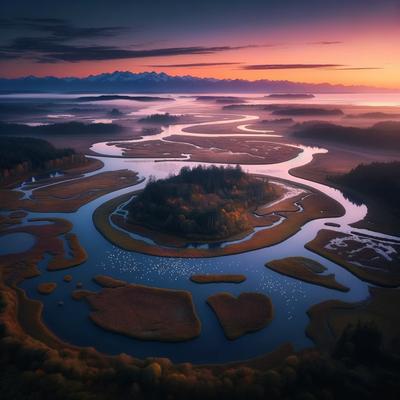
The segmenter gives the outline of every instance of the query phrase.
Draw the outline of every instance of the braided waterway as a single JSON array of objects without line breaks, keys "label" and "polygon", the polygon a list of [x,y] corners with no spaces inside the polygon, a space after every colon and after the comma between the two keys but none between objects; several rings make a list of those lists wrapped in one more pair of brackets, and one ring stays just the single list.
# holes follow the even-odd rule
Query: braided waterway
[{"label": "braided waterway", "polygon": [[[162,356],[178,362],[213,363],[247,359],[271,351],[284,342],[291,341],[298,350],[313,344],[304,334],[308,321],[306,311],[314,304],[330,299],[340,299],[346,301],[360,301],[368,296],[368,285],[341,267],[305,249],[304,245],[315,237],[319,230],[326,228],[326,221],[340,225],[328,228],[346,233],[354,232],[375,237],[390,247],[391,241],[397,238],[363,229],[356,229],[349,226],[365,217],[367,210],[366,205],[357,205],[345,198],[341,191],[327,186],[290,175],[290,170],[309,163],[315,154],[328,151],[317,147],[297,146],[303,151],[294,158],[282,163],[260,165],[242,165],[245,171],[299,184],[322,192],[339,202],[345,208],[345,214],[338,218],[323,218],[303,224],[301,230],[282,243],[266,248],[235,255],[203,259],[162,258],[123,250],[111,244],[95,228],[91,219],[95,209],[106,201],[144,186],[148,177],[163,178],[178,172],[184,166],[207,164],[188,161],[186,156],[179,160],[121,158],[123,148],[102,141],[92,146],[92,151],[103,155],[94,157],[103,161],[104,167],[99,172],[130,168],[146,180],[137,185],[109,193],[87,204],[74,213],[30,213],[28,217],[60,217],[70,220],[74,226],[73,230],[78,236],[89,255],[88,261],[78,267],[66,271],[46,272],[45,261],[41,264],[42,276],[25,281],[22,285],[30,297],[40,299],[44,304],[43,318],[47,325],[65,341],[82,346],[93,346],[103,352],[113,354],[123,352],[139,357]],[[188,290],[192,293],[197,312],[202,323],[201,335],[194,340],[178,343],[144,342],[106,331],[93,324],[88,317],[90,311],[87,303],[72,301],[71,294],[76,282],[82,282],[85,289],[97,291],[101,288],[91,281],[95,274],[105,274],[134,283],[167,288]],[[255,291],[263,293],[271,297],[275,310],[275,317],[267,328],[232,341],[227,340],[214,314],[206,302],[207,297],[222,290],[237,295],[242,292]],[[351,289],[345,293],[310,284],[275,273],[264,266],[265,262],[289,256],[304,256],[318,261],[327,267],[327,273],[334,273],[338,281]],[[199,133],[189,133],[182,130],[206,124],[229,124],[236,123],[247,132],[228,136],[253,136],[276,136],[273,131],[257,131],[245,126],[259,117],[252,115],[225,115],[222,119],[210,122],[168,126],[158,135],[127,141],[164,140],[170,135],[211,136]],[[248,280],[240,284],[219,284],[198,285],[189,280],[191,274],[216,273],[245,274]],[[45,297],[38,294],[36,288],[39,282],[54,281],[58,283],[57,290],[50,296]],[[164,110],[160,105],[152,105],[137,112],[144,115]],[[195,107],[194,100],[178,98],[179,102],[187,108]],[[66,273],[73,275],[73,283],[65,283],[62,279]],[[61,299],[64,303],[63,308],[56,305]]]}]

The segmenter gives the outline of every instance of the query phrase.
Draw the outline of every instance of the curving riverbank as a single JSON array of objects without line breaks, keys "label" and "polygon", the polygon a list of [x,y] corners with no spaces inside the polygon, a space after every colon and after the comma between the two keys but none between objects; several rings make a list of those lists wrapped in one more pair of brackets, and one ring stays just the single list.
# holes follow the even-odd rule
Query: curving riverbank
[{"label": "curving riverbank", "polygon": [[188,242],[180,238],[158,232],[136,225],[127,224],[122,216],[113,212],[120,206],[130,199],[134,193],[109,200],[96,209],[93,215],[93,223],[101,234],[114,244],[126,250],[165,257],[181,257],[190,258],[223,256],[231,254],[237,254],[257,249],[272,246],[282,242],[300,230],[305,223],[320,218],[331,218],[343,216],[344,210],[341,205],[323,194],[311,191],[307,196],[300,197],[296,196],[290,200],[297,205],[294,210],[287,207],[289,200],[285,199],[275,204],[269,215],[281,217],[279,221],[274,221],[269,225],[262,225],[257,219],[253,219],[253,232],[238,238],[227,239],[218,246],[210,245],[203,249],[199,241],[198,247],[188,246]]},{"label": "curving riverbank", "polygon": [[[194,340],[195,345],[179,344],[174,348],[157,344],[153,348],[133,339],[121,340],[117,344],[109,339],[113,337],[87,322],[88,313],[84,305],[72,304],[67,300],[72,290],[60,285],[54,295],[65,303],[64,309],[70,312],[74,322],[88,334],[79,339],[63,320],[65,314],[60,307],[55,312],[51,302],[44,298],[43,319],[55,333],[64,339],[80,345],[95,345],[99,350],[113,353],[128,351],[140,357],[163,355],[178,361],[211,362],[224,362],[252,357],[271,350],[284,341],[291,340],[297,348],[303,348],[310,344],[304,337],[304,328],[308,322],[304,312],[312,304],[332,297],[352,302],[366,297],[366,285],[334,263],[326,262],[328,272],[334,272],[339,282],[348,284],[351,289],[349,293],[334,293],[328,289],[315,287],[305,283],[281,276],[265,269],[264,264],[268,259],[279,258],[282,254],[305,255],[321,261],[319,257],[304,249],[304,244],[313,239],[318,231],[328,222],[336,224],[337,231],[350,232],[349,222],[364,218],[366,207],[353,205],[343,197],[341,192],[323,185],[317,186],[312,182],[291,177],[288,171],[294,167],[307,164],[316,155],[324,149],[296,146],[304,150],[288,162],[268,165],[246,165],[245,170],[254,173],[282,178],[320,191],[344,205],[345,215],[332,218],[325,215],[321,218],[301,224],[296,233],[278,244],[272,245],[266,249],[262,246],[257,250],[239,253],[234,257],[211,257],[203,262],[189,258],[179,259],[147,256],[133,252],[123,251],[109,243],[92,226],[90,219],[95,209],[108,201],[125,194],[129,197],[133,189],[143,187],[144,182],[133,187],[127,187],[99,197],[91,201],[72,214],[52,213],[51,216],[66,216],[74,224],[74,230],[87,248],[89,258],[84,267],[73,271],[74,282],[83,282],[84,287],[91,291],[90,281],[94,275],[113,269],[117,279],[138,283],[151,283],[167,288],[189,288],[201,316],[205,331],[200,337]],[[266,332],[252,333],[250,338],[242,337],[238,346],[228,345],[215,329],[215,323],[201,304],[212,292],[211,285],[194,285],[187,279],[194,273],[205,273],[245,273],[248,279],[242,283],[245,291],[259,290],[269,295],[280,310]],[[176,162],[151,159],[132,159],[96,157],[104,162],[104,171],[128,168],[138,172],[138,176],[146,178],[151,175],[165,177],[186,165],[195,165],[199,163],[183,161]],[[36,287],[39,277],[23,283],[29,297],[36,298]],[[231,285],[228,289],[237,295],[236,285]],[[53,275],[58,283],[64,274]],[[176,129],[172,126],[168,135]],[[44,216],[39,213],[30,215]]]}]

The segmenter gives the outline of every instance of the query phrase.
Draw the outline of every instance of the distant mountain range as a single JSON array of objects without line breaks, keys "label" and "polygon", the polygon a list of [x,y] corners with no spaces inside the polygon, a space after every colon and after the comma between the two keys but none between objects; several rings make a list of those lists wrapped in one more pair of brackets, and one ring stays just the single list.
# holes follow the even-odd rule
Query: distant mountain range
[{"label": "distant mountain range", "polygon": [[59,78],[55,77],[40,77],[30,76],[13,79],[0,78],[0,92],[4,93],[11,92],[70,92],[135,93],[149,93],[153,92],[164,93],[207,93],[211,92],[228,93],[248,93],[252,92],[273,93],[348,93],[353,92],[377,93],[388,92],[390,90],[364,86],[355,86],[333,85],[325,83],[318,84],[300,83],[288,81],[260,80],[252,81],[237,79],[225,79],[201,78],[190,76],[171,76],[165,73],[148,72],[136,73],[125,71],[115,71],[115,72],[89,76],[84,78],[70,77]]}]

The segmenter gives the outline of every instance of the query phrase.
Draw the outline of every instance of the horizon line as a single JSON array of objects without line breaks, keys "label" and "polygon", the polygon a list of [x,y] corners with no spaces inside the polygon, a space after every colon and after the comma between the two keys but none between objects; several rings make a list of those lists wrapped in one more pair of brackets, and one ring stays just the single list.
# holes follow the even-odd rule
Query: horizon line
[{"label": "horizon line", "polygon": [[82,80],[102,75],[111,75],[117,73],[128,73],[133,75],[146,74],[154,74],[159,75],[163,74],[175,78],[190,77],[195,79],[204,80],[229,81],[236,82],[234,81],[254,83],[266,81],[271,82],[281,82],[317,86],[324,86],[335,87],[352,88],[377,89],[381,89],[385,91],[391,90],[396,91],[400,91],[400,87],[391,87],[373,86],[362,84],[347,84],[341,83],[319,82],[313,82],[299,81],[276,79],[270,79],[266,78],[262,79],[227,78],[204,77],[188,74],[181,75],[177,74],[175,75],[163,71],[159,72],[152,70],[146,70],[138,72],[134,72],[127,70],[116,70],[112,71],[100,72],[96,74],[91,74],[83,76],[65,75],[61,76],[53,75],[24,75],[13,77],[0,76],[0,80],[18,80],[30,78],[43,79],[53,78],[62,80],[63,79],[80,79]]}]

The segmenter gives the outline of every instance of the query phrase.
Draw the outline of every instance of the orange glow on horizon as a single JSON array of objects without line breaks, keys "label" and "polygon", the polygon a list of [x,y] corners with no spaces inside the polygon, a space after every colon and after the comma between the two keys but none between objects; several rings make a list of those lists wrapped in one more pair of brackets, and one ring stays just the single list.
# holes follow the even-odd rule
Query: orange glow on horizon
[{"label": "orange glow on horizon", "polygon": [[[400,54],[398,42],[400,35],[400,25],[386,24],[382,21],[371,21],[368,25],[364,20],[363,23],[350,25],[336,24],[315,24],[311,26],[301,26],[288,30],[284,28],[269,33],[267,26],[264,31],[240,32],[240,28],[234,32],[226,32],[217,37],[204,36],[195,43],[193,38],[173,44],[176,46],[191,46],[201,43],[206,46],[218,46],[228,42],[233,46],[239,46],[248,43],[257,43],[261,46],[201,55],[187,55],[102,61],[83,61],[75,63],[65,62],[46,64],[40,64],[29,60],[16,62],[11,60],[2,61],[0,65],[0,75],[4,77],[19,77],[28,75],[43,76],[51,75],[60,77],[71,76],[83,77],[107,72],[120,71],[142,72],[147,71],[164,72],[170,75],[189,75],[209,78],[259,80],[257,79],[285,80],[308,83],[324,83],[350,85],[361,85],[379,87],[387,89],[400,89]],[[322,68],[306,69],[246,70],[242,66],[255,64],[339,64],[349,69]],[[242,63],[237,65],[178,67],[162,67],[166,65],[205,63],[236,63]],[[317,44],[320,40],[337,42],[330,45]],[[262,46],[272,42],[272,46]]]}]

